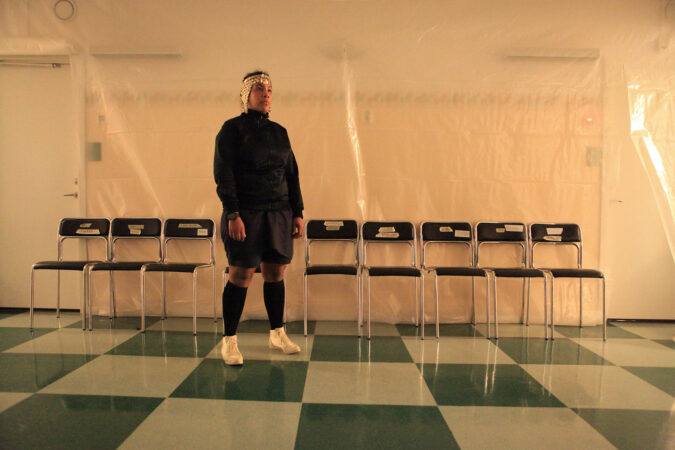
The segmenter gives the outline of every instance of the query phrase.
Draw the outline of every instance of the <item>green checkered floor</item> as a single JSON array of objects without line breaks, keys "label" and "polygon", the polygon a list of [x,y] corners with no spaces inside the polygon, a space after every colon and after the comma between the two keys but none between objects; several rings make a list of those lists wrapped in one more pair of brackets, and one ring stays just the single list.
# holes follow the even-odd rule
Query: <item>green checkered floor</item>
[{"label": "green checkered floor", "polygon": [[309,337],[302,336],[302,323],[289,323],[288,330],[303,351],[290,357],[267,349],[267,322],[250,321],[240,324],[239,342],[246,361],[242,367],[225,366],[219,356],[221,338],[215,323],[201,318],[197,337],[192,336],[192,319],[148,319],[148,332],[140,334],[138,318],[97,319],[94,332],[81,331],[78,314],[67,313],[57,320],[52,313],[41,312],[36,315],[36,329],[30,332],[27,312],[0,312],[0,448],[312,448],[593,448],[675,448],[675,375],[674,324],[619,323],[608,326],[608,341],[602,341],[599,327],[558,327],[554,342],[542,340],[540,326],[501,325],[499,342],[485,340],[483,326],[442,325],[440,341],[433,338],[433,326],[426,329],[427,339],[419,340],[415,326],[374,324],[372,341],[355,338],[355,323],[311,322]]}]

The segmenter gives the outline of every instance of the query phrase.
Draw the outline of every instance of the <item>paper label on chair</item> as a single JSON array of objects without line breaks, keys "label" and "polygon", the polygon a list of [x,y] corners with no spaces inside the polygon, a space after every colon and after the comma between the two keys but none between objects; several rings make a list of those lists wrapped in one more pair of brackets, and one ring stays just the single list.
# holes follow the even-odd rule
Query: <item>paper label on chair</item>
[{"label": "paper label on chair", "polygon": [[519,224],[505,224],[505,230],[509,232],[522,232],[523,230],[523,225]]},{"label": "paper label on chair", "polygon": [[456,230],[455,233],[455,237],[468,238],[470,238],[470,231],[466,230]]},{"label": "paper label on chair", "polygon": [[324,221],[324,225],[327,231],[328,230],[338,230],[344,225],[343,221]]},{"label": "paper label on chair", "polygon": [[202,228],[198,230],[197,231],[197,235],[200,236],[208,236],[208,229]]},{"label": "paper label on chair", "polygon": [[100,234],[98,229],[81,229],[81,228],[76,231],[76,234],[87,235],[98,235]]},{"label": "paper label on chair", "polygon": [[90,223],[84,223],[80,224],[80,227],[83,228],[92,228],[90,227],[94,224]]},{"label": "paper label on chair", "polygon": [[505,228],[496,228],[495,232],[496,231],[498,233],[504,233],[506,231]]},{"label": "paper label on chair", "polygon": [[130,235],[141,235],[142,231],[141,229],[133,228],[132,227],[129,231]]},{"label": "paper label on chair", "polygon": [[180,223],[179,225],[178,223],[178,228],[201,228],[201,225],[197,223]]},{"label": "paper label on chair", "polygon": [[558,235],[562,234],[563,230],[563,228],[561,227],[547,227],[546,230],[547,234],[552,235]]},{"label": "paper label on chair", "polygon": [[383,232],[381,231],[374,237],[379,238],[397,238],[399,237],[399,233],[397,232],[389,232],[391,231]]},{"label": "paper label on chair", "polygon": [[396,231],[395,227],[391,226],[392,227],[380,227],[378,230],[379,233],[396,232]]},{"label": "paper label on chair", "polygon": [[439,229],[440,232],[451,232],[453,231],[452,227],[448,226],[441,226]]},{"label": "paper label on chair", "polygon": [[562,242],[562,236],[545,236],[542,238],[546,241]]}]

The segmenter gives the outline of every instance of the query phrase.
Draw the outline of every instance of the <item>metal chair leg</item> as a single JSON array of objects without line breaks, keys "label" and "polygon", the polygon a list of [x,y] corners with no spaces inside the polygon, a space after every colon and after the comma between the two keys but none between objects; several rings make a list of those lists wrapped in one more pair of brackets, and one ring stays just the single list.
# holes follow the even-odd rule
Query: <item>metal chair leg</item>
[{"label": "metal chair leg", "polygon": [[56,313],[56,317],[59,318],[60,316],[60,280],[61,276],[60,275],[61,271],[57,269],[57,292]]},{"label": "metal chair leg", "polygon": [[216,269],[215,262],[212,267],[213,289],[213,307],[214,319],[214,323],[218,323],[217,312],[217,301],[216,280]]},{"label": "metal chair leg", "polygon": [[161,286],[162,292],[162,315],[161,319],[164,320],[167,318],[166,311],[166,276],[165,272],[162,272],[162,282]]},{"label": "metal chair leg", "polygon": [[359,338],[363,337],[362,336],[362,323],[363,319],[362,314],[362,293],[361,278],[358,272],[356,276],[357,286],[357,309],[358,307],[357,316],[357,333]]},{"label": "metal chair leg", "polygon": [[547,293],[548,295],[547,277],[545,273],[544,275],[544,322],[545,340],[548,340],[548,330],[547,305]]},{"label": "metal chair leg", "polygon": [[110,289],[109,295],[110,299],[109,312],[109,318],[112,319],[116,316],[116,303],[115,298],[114,275],[114,271],[109,271],[109,291]]},{"label": "metal chair leg", "polygon": [[307,314],[308,316],[307,301],[307,276],[306,272],[303,276],[303,314],[304,332],[304,336],[307,337],[308,333],[308,319]]},{"label": "metal chair leg", "polygon": [[579,277],[579,306],[580,310],[579,317],[579,327],[581,328],[583,325],[583,285],[582,287],[583,279]]},{"label": "metal chair leg", "polygon": [[526,326],[529,326],[530,310],[530,278],[527,278],[527,300],[526,304],[525,321]]},{"label": "metal chair leg", "polygon": [[146,301],[145,277],[146,270],[145,267],[142,267],[140,272],[141,282],[141,333],[145,333],[145,323]]},{"label": "metal chair leg", "polygon": [[[422,295],[420,299],[420,305],[421,327],[421,339],[424,340],[425,334],[424,328],[425,326],[425,316],[424,299],[423,295]],[[421,291],[423,294],[424,287],[424,276],[422,272],[421,274]],[[416,284],[416,289],[417,287],[417,282]]]},{"label": "metal chair leg", "polygon": [[551,335],[550,339],[554,341],[554,292],[555,294],[554,283],[555,277],[551,276],[551,292],[550,313],[550,325],[551,323],[550,331]]},{"label": "metal chair leg", "polygon": [[434,282],[435,288],[435,308],[436,330],[436,337],[438,340],[440,336],[439,307],[438,284],[438,277],[437,272],[434,272],[435,276],[435,284]]},{"label": "metal chair leg", "polygon": [[420,324],[420,323],[419,300],[420,302],[418,289],[419,287],[419,281],[417,277],[415,277],[415,324],[418,328]]},{"label": "metal chair leg", "polygon": [[193,272],[193,335],[196,336],[197,334],[197,267]]},{"label": "metal chair leg", "polygon": [[475,277],[471,276],[472,286],[472,304],[471,319],[471,323],[472,325],[476,325],[476,321],[475,302]]},{"label": "metal chair leg", "polygon": [[88,311],[89,331],[93,331],[93,309],[92,280],[93,272],[91,266],[86,266],[83,272],[85,279],[85,296],[87,303],[86,310]]},{"label": "metal chair leg", "polygon": [[367,289],[367,337],[369,341],[371,338],[371,300],[370,293],[371,295],[370,281],[370,277],[368,274],[366,279]]},{"label": "metal chair leg", "polygon": [[[31,269],[30,282],[31,283],[30,290],[30,329],[33,330],[34,326],[34,280],[35,270],[34,265]],[[84,316],[83,319],[82,317],[84,324]]]},{"label": "metal chair leg", "polygon": [[497,280],[497,276],[493,276],[493,290],[494,296],[493,300],[494,320],[494,338],[498,340],[498,309],[497,311],[498,303]]},{"label": "metal chair leg", "polygon": [[602,304],[603,310],[603,341],[606,341],[607,337],[607,328],[606,307],[606,300],[605,279],[603,275],[602,280],[602,300],[603,306]]},{"label": "metal chair leg", "polygon": [[490,294],[489,281],[490,277],[488,273],[486,273],[485,275],[485,279],[486,287],[485,285],[486,293],[486,318],[487,334],[486,339],[490,339],[491,334],[490,333]]}]

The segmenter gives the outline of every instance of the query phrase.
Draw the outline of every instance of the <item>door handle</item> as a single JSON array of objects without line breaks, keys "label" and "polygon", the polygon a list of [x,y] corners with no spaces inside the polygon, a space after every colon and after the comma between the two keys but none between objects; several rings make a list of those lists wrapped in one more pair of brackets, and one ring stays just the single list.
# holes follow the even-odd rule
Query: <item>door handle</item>
[{"label": "door handle", "polygon": [[77,199],[78,197],[78,193],[76,192],[73,193],[65,194],[62,196],[67,197],[73,197]]}]

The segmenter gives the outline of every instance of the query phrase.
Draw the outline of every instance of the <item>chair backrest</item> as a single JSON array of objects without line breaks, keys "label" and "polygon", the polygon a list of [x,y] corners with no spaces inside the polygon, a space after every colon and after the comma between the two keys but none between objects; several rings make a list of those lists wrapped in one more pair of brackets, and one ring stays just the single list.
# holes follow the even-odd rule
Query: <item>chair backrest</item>
[{"label": "chair backrest", "polygon": [[409,245],[411,249],[411,266],[416,268],[417,238],[414,225],[410,222],[390,222],[368,221],[363,224],[361,233],[363,245],[363,264],[367,266],[367,245],[370,243],[404,243]]},{"label": "chair backrest", "polygon": [[215,264],[215,239],[214,239],[216,228],[215,222],[211,219],[207,218],[170,218],[165,220],[163,234],[163,253],[164,261],[167,262],[167,255],[168,242],[172,240],[204,240],[209,242],[210,246],[210,263]]},{"label": "chair backrest", "polygon": [[307,266],[310,266],[310,254],[311,244],[316,241],[326,242],[331,241],[352,242],[354,245],[354,266],[359,266],[359,229],[357,221],[349,219],[312,219],[307,222],[305,233],[305,261]]},{"label": "chair backrest", "polygon": [[529,228],[530,238],[530,265],[534,268],[534,249],[538,244],[549,245],[561,245],[574,246],[577,250],[577,267],[582,268],[582,235],[580,225],[572,223],[532,223]]},{"label": "chair backrest", "polygon": [[159,260],[162,260],[161,226],[162,224],[160,218],[113,218],[111,225],[111,260],[115,260],[115,245],[118,240],[125,239],[153,239],[157,241],[158,245]]},{"label": "chair backrest", "polygon": [[524,223],[520,222],[480,222],[476,224],[475,235],[476,242],[475,265],[479,266],[479,258],[481,245],[488,244],[511,244],[520,246],[522,250],[522,256],[521,267],[527,267],[528,232]]},{"label": "chair backrest", "polygon": [[57,243],[58,249],[58,261],[62,260],[63,241],[67,239],[101,239],[105,241],[106,245],[106,260],[110,257],[109,235],[110,229],[110,221],[106,218],[65,218],[60,221]]},{"label": "chair backrest", "polygon": [[474,253],[472,228],[470,222],[425,222],[420,225],[421,248],[421,267],[427,268],[425,253],[426,248],[428,244],[437,243],[447,245],[454,245],[458,244],[467,246],[469,250],[469,265],[473,265],[474,261]]}]

